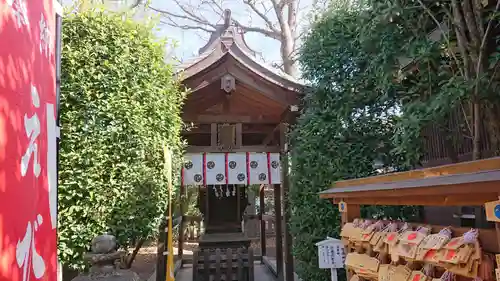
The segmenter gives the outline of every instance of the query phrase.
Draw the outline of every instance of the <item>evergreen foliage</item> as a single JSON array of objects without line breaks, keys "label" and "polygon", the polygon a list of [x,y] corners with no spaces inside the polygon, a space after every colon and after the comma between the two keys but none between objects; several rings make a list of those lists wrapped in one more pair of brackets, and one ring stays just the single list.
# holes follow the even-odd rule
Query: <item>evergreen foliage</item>
[{"label": "evergreen foliage", "polygon": [[[398,58],[426,45],[430,54],[439,53],[438,48],[426,39],[426,30],[408,30],[402,25],[415,23],[419,16],[416,11],[408,11],[404,16],[413,20],[399,24],[393,24],[390,15],[396,11],[387,10],[388,6],[359,3],[355,6],[348,5],[328,11],[316,24],[306,38],[300,56],[304,78],[311,82],[311,90],[304,96],[301,116],[291,135],[292,149],[292,182],[291,197],[292,209],[291,230],[294,237],[294,255],[297,261],[297,270],[302,280],[329,280],[329,272],[317,268],[317,250],[314,244],[328,236],[337,236],[339,232],[340,217],[336,206],[320,198],[317,193],[332,187],[333,181],[371,176],[381,172],[405,170],[412,167],[420,157],[419,142],[406,143],[401,140],[406,131],[399,129],[404,110],[401,92],[417,86],[401,83],[398,79]],[[388,206],[377,207],[367,206],[362,208],[362,215],[366,217],[418,220],[419,208],[411,206],[400,207]]]},{"label": "evergreen foliage", "polygon": [[[318,269],[315,243],[327,236],[338,236],[340,218],[336,207],[326,200],[319,199],[318,192],[333,186],[333,181],[370,176],[378,173],[412,169],[419,165],[424,153],[433,147],[424,147],[423,131],[432,126],[446,141],[443,157],[456,161],[465,144],[473,146],[472,153],[474,159],[480,158],[482,153],[498,154],[500,150],[500,97],[497,92],[500,85],[498,44],[499,38],[498,20],[500,1],[369,0],[332,1],[332,8],[319,18],[306,37],[300,53],[300,60],[304,77],[312,85],[303,100],[301,116],[291,135],[292,155],[291,201],[292,209],[291,231],[294,237],[294,253],[299,274],[303,280],[328,280],[328,271]],[[413,206],[399,207],[384,207],[364,206],[361,213],[365,217],[384,217],[394,219],[418,219],[419,209]]]},{"label": "evergreen foliage", "polygon": [[178,81],[174,78],[172,66],[164,63],[164,43],[152,35],[152,26],[135,22],[120,14],[88,10],[83,12],[66,15],[63,22],[61,110],[62,137],[59,164],[59,227],[58,231],[60,258],[64,265],[74,268],[83,268],[83,255],[88,249],[91,240],[97,235],[109,232],[116,236],[120,247],[126,248],[151,235],[157,230],[160,218],[166,209],[167,191],[163,167],[163,146],[168,145],[178,157],[181,153],[182,145],[180,137],[181,124],[180,111],[185,94],[181,89]]}]

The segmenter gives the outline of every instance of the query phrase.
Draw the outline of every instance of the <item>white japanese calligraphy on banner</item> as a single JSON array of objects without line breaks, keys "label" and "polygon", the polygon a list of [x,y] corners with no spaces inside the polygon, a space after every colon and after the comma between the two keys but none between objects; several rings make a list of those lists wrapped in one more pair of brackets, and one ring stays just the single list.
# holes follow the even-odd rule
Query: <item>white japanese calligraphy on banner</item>
[{"label": "white japanese calligraphy on banner", "polygon": [[[38,154],[38,145],[36,141],[40,133],[40,121],[37,114],[33,113],[32,117],[28,117],[26,113],[24,116],[24,126],[26,135],[29,139],[29,145],[24,154],[21,160],[21,174],[23,177],[26,176],[27,171],[30,160],[33,158],[33,173],[35,177],[38,177],[40,173],[40,166]],[[32,103],[35,108],[40,108],[40,101],[37,89],[31,84],[31,95]]]},{"label": "white japanese calligraphy on banner", "polygon": [[0,242],[0,257],[2,262],[0,268],[0,281],[57,280],[57,146],[58,128],[56,124],[56,105],[55,20],[54,4],[50,1],[0,0],[0,42],[8,42],[8,44],[0,44],[0,194]]},{"label": "white japanese calligraphy on banner", "polygon": [[16,24],[17,28],[20,28],[25,25],[29,27],[29,22],[27,13],[26,0],[7,0],[7,4],[11,7],[13,15],[15,16],[16,20]]},{"label": "white japanese calligraphy on banner", "polygon": [[[35,242],[35,233],[42,224],[43,220],[42,216],[38,214],[37,218],[33,223],[28,222],[25,234],[23,238],[17,243],[16,252],[16,258],[18,266],[23,268],[23,281],[29,280],[29,275],[32,270],[35,278],[40,279],[44,275],[45,271],[45,262],[36,249]],[[29,268],[29,264],[31,264],[32,268]]]}]

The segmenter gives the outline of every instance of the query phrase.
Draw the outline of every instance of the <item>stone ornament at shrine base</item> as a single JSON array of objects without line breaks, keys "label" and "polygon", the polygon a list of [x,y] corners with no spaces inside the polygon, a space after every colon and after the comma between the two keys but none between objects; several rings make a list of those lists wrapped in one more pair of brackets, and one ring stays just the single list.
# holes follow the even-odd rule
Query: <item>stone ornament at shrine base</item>
[{"label": "stone ornament at shrine base", "polygon": [[73,279],[72,281],[88,281],[92,280],[109,281],[139,281],[140,279],[137,274],[129,270],[119,269],[117,263],[127,252],[121,251],[116,251],[116,239],[114,236],[105,234],[96,237],[92,240],[91,253],[87,253],[84,258],[89,261],[92,265],[88,274],[82,274]]}]

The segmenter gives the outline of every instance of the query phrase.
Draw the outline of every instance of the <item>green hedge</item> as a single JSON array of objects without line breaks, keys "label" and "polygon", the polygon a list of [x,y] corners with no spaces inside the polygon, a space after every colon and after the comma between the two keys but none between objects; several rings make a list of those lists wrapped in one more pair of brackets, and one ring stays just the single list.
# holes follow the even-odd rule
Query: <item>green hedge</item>
[{"label": "green hedge", "polygon": [[75,269],[83,267],[82,254],[87,251],[91,240],[94,236],[107,232],[114,233],[123,249],[133,245],[140,239],[152,235],[157,228],[159,220],[166,207],[167,197],[165,179],[163,173],[163,145],[169,145],[178,156],[182,148],[180,136],[181,124],[180,111],[185,94],[180,87],[179,81],[173,78],[173,67],[164,62],[164,50],[165,42],[154,37],[152,33],[152,26],[135,22],[123,15],[96,11],[88,11],[67,15],[63,22],[61,109],[62,140],[60,149],[59,222],[59,242],[60,258],[64,265]]},{"label": "green hedge", "polygon": [[[377,24],[376,9],[362,9],[350,8],[329,11],[316,23],[306,37],[300,53],[303,77],[311,82],[311,89],[304,95],[302,113],[291,135],[292,161],[291,189],[290,194],[292,210],[290,227],[294,240],[294,255],[296,259],[298,275],[304,280],[325,281],[330,279],[328,270],[318,269],[317,248],[313,245],[327,236],[337,236],[339,232],[340,217],[337,206],[333,206],[328,200],[320,199],[318,193],[332,186],[333,181],[371,176],[377,173],[378,168],[394,171],[407,169],[411,161],[406,158],[407,152],[404,148],[399,149],[394,136],[400,134],[396,130],[400,117],[397,113],[399,100],[396,94],[401,86],[393,82],[394,63],[401,50],[395,48],[406,35],[398,31],[398,27]],[[362,216],[383,217],[401,219],[418,216],[418,208],[412,207],[362,207]],[[374,163],[379,163],[380,167],[375,167]]]}]

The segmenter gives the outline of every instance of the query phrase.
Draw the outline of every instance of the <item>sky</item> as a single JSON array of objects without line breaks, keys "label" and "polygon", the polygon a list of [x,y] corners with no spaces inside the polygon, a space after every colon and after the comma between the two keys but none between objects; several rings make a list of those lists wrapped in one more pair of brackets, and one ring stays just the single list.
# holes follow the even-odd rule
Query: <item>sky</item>
[{"label": "sky", "polygon": [[[160,30],[156,33],[160,36],[169,38],[177,41],[177,47],[174,53],[181,59],[185,59],[198,55],[198,50],[208,42],[209,33],[201,31],[185,30],[178,28],[169,26],[164,24],[159,26]],[[280,46],[277,41],[256,33],[245,33],[245,39],[250,47],[255,51],[262,53],[266,60],[271,62],[280,60],[279,51]],[[171,0],[152,0],[151,6],[158,9],[173,11],[168,7],[176,4]],[[234,5],[233,3],[229,3],[222,8],[228,8],[232,10],[232,16],[236,18],[244,18],[243,13],[237,11],[245,8],[243,4],[239,5]],[[207,18],[210,22],[222,23],[223,19],[214,13],[209,11],[202,11],[201,14]]]},{"label": "sky", "polygon": [[[170,39],[176,41],[176,48],[173,50],[165,50],[168,55],[182,61],[198,55],[198,51],[208,40],[210,34],[202,31],[186,30],[164,24],[159,24],[155,32],[158,37]],[[248,45],[255,51],[261,54],[258,59],[267,63],[280,62],[280,45],[276,40],[268,38],[258,33],[246,33],[245,38]],[[264,21],[257,16],[242,0],[214,0],[218,2],[223,9],[231,9],[233,18],[244,24],[252,26],[264,26]],[[177,0],[183,3],[195,6],[198,14],[213,23],[222,23],[223,19],[212,10],[213,5],[209,5],[209,0]],[[165,10],[174,13],[183,14],[180,9],[173,0],[150,0],[150,6],[160,10]],[[306,19],[306,13],[314,0],[301,0],[299,19]],[[141,9],[138,13],[138,17],[146,17],[150,15],[159,17],[159,14],[153,11]],[[262,2],[257,2],[260,8],[269,7],[271,2],[268,0],[253,0]],[[131,0],[104,0],[115,6],[119,6],[125,1]],[[74,0],[62,0],[65,6],[71,5]],[[274,22],[276,17],[271,9],[268,14]],[[179,20],[178,24],[188,24],[193,25],[191,22]],[[304,26],[308,23],[303,23]]]}]

